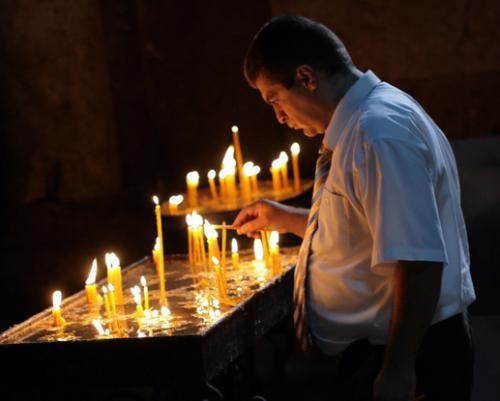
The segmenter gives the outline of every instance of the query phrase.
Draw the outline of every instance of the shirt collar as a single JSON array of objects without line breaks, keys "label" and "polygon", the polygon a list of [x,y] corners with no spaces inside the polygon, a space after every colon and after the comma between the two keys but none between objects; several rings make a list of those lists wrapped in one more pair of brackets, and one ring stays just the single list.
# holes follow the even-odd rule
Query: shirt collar
[{"label": "shirt collar", "polygon": [[340,135],[349,119],[358,107],[373,89],[377,85],[382,81],[370,70],[369,70],[362,75],[346,93],[337,106],[326,129],[323,142],[328,148],[333,149],[338,142]]}]

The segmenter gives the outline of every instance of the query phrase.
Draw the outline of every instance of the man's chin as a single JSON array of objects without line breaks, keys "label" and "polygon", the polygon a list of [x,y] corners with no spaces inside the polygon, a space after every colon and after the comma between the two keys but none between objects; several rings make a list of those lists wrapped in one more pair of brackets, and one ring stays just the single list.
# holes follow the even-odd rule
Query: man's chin
[{"label": "man's chin", "polygon": [[308,137],[314,137],[320,134],[320,133],[315,130],[308,128],[304,128],[303,131],[304,135]]}]

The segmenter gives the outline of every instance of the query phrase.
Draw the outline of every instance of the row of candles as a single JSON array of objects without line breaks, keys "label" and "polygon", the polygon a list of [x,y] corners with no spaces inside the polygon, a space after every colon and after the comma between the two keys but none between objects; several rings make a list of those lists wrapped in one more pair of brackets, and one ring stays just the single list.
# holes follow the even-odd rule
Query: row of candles
[{"label": "row of candles", "polygon": [[[222,167],[218,174],[219,189],[215,180],[217,176],[216,170],[210,170],[207,175],[212,201],[234,201],[238,195],[238,190],[236,182],[236,174],[238,174],[239,184],[239,191],[243,200],[248,201],[254,196],[259,196],[258,175],[262,169],[251,161],[244,163],[239,138],[239,131],[237,126],[232,126],[233,145],[230,145],[225,153],[222,163]],[[273,160],[270,169],[272,178],[274,193],[291,190],[288,174],[288,156],[286,152],[282,151],[277,159]],[[200,174],[196,171],[191,171],[186,175],[188,206],[195,209],[198,205],[198,189],[200,181]],[[299,159],[300,147],[299,143],[293,143],[290,148],[293,170],[293,189],[298,192],[300,188],[300,182]],[[169,200],[170,214],[176,214],[178,207],[185,198],[181,195],[173,195]]]},{"label": "row of candles", "polygon": [[[201,277],[202,272],[215,274],[218,302],[230,305],[236,304],[229,297],[227,289],[227,280],[226,271],[227,267],[226,256],[227,230],[233,228],[224,223],[220,225],[213,225],[194,211],[186,216],[188,235],[188,261],[194,277]],[[112,328],[117,328],[117,306],[123,306],[125,302],[123,293],[122,278],[122,272],[119,259],[115,253],[107,253],[104,258],[107,269],[107,286],[103,286],[101,295],[97,292],[96,280],[98,267],[95,258],[86,282],[85,289],[89,311],[94,312],[103,304]],[[254,240],[254,247],[255,267],[259,270],[269,270],[273,276],[281,272],[281,267],[279,243],[279,235],[277,231],[261,231],[261,237]],[[158,235],[153,251],[153,259],[158,277],[160,294],[159,299],[160,309],[162,317],[167,317],[171,314],[166,301],[163,246],[161,214],[159,208],[159,200],[155,195],[154,199]],[[142,317],[151,315],[149,291],[145,276],[141,276],[139,285],[132,286],[131,290],[136,306],[136,317]],[[52,309],[53,325],[59,327],[66,324],[61,312],[62,293],[56,290],[53,294],[53,305]],[[240,268],[240,261],[236,237],[231,239],[231,259],[233,271]],[[219,245],[217,229],[222,231],[222,243]],[[199,281],[203,285],[207,285],[205,281]]]}]

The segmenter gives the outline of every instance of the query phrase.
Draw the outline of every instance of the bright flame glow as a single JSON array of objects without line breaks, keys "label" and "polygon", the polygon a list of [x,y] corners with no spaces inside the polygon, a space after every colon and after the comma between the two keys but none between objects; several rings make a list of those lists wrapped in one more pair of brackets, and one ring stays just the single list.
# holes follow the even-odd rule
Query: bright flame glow
[{"label": "bright flame glow", "polygon": [[86,285],[90,285],[95,284],[97,272],[97,262],[95,258],[92,263],[92,267],[90,272],[86,281]]},{"label": "bright flame glow", "polygon": [[227,175],[227,171],[225,169],[221,169],[219,172],[219,179],[223,180],[224,179],[225,179]]},{"label": "bright flame glow", "polygon": [[244,163],[243,168],[243,172],[245,176],[251,176],[253,173],[254,163],[251,161],[247,161],[249,162]]},{"label": "bright flame glow", "polygon": [[234,125],[233,125],[231,129],[231,130],[233,133],[237,133],[239,129],[238,130],[238,126]]},{"label": "bright flame glow", "polygon": [[158,314],[158,310],[154,309],[151,314],[152,319],[153,318],[157,318],[159,313]]},{"label": "bright flame glow", "polygon": [[273,160],[272,164],[272,168],[276,170],[276,169],[280,169],[283,163],[283,160],[278,158],[278,159]]},{"label": "bright flame glow", "polygon": [[139,329],[137,331],[137,336],[138,338],[142,338],[146,337],[146,333]]},{"label": "bright flame glow", "polygon": [[279,159],[282,160],[282,163],[285,164],[288,162],[288,158],[289,159],[287,154],[285,153],[287,152],[282,151],[281,153],[280,151]]},{"label": "bright flame glow", "polygon": [[135,287],[130,288],[131,293],[133,294],[134,302],[138,305],[142,304],[141,303],[141,292],[139,287],[137,286],[133,286]]},{"label": "bright flame glow", "polygon": [[261,169],[258,165],[254,165],[253,169],[252,170],[252,175],[256,175],[255,176],[259,174],[261,170]]},{"label": "bright flame glow", "polygon": [[176,206],[177,206],[182,203],[184,199],[183,195],[179,195],[174,195],[169,198],[169,204]]},{"label": "bright flame glow", "polygon": [[212,224],[210,224],[208,220],[205,219],[204,229],[204,233],[207,239],[219,238],[218,237],[217,231],[214,228]]},{"label": "bright flame glow", "polygon": [[270,235],[269,241],[271,247],[275,247],[278,245],[279,241],[279,235],[278,231],[272,231]]},{"label": "bright flame glow", "polygon": [[61,291],[58,290],[53,292],[52,300],[53,304],[53,309],[60,309],[60,307],[62,300],[62,295]]},{"label": "bright flame glow", "polygon": [[290,150],[291,148],[291,153],[294,155],[298,155],[300,152],[300,145],[296,142],[292,144]]},{"label": "bright flame glow", "polygon": [[258,261],[262,261],[264,255],[262,243],[261,239],[255,239],[254,242],[254,255],[256,260]]},{"label": "bright flame glow", "polygon": [[192,217],[190,213],[189,212],[186,216],[186,223],[188,227],[191,227],[192,225]]},{"label": "bright flame glow", "polygon": [[110,253],[106,253],[105,256],[105,262],[108,269],[110,268],[114,268],[120,266],[120,261],[116,254],[112,252]]},{"label": "bright flame glow", "polygon": [[209,179],[213,179],[217,176],[216,175],[215,169],[214,171],[213,169],[209,171],[207,175]]},{"label": "bright flame glow", "polygon": [[159,204],[159,200],[158,196],[155,195],[152,197],[154,204],[158,206]]},{"label": "bright flame glow", "polygon": [[145,277],[143,274],[140,279],[140,282],[143,287],[146,287],[147,286],[147,282]]},{"label": "bright flame glow", "polygon": [[219,266],[219,262],[220,263],[218,259],[214,256],[212,256],[212,261],[215,266]]},{"label": "bright flame glow", "polygon": [[106,335],[106,332],[103,327],[100,321],[98,320],[93,320],[92,323],[93,325],[96,329],[99,335]]},{"label": "bright flame glow", "polygon": [[165,317],[169,316],[170,315],[170,311],[168,307],[164,306],[162,306],[161,309],[161,315]]},{"label": "bright flame glow", "polygon": [[236,165],[236,161],[234,157],[234,145],[229,145],[224,156],[222,164],[224,168],[230,172],[234,169]]},{"label": "bright flame glow", "polygon": [[231,242],[231,249],[232,253],[237,253],[238,251],[238,244],[236,239],[234,237]]},{"label": "bright flame glow", "polygon": [[105,294],[107,294],[108,290],[106,286],[103,286],[102,288],[102,292]]},{"label": "bright flame glow", "polygon": [[160,251],[160,241],[159,237],[156,237],[155,245],[154,246],[154,250],[156,251]]},{"label": "bright flame glow", "polygon": [[192,214],[192,226],[195,230],[203,225],[203,218],[198,213],[194,212]]},{"label": "bright flame glow", "polygon": [[199,183],[199,179],[200,177],[198,172],[196,171],[190,171],[186,176],[187,181],[191,184],[196,185]]},{"label": "bright flame glow", "polygon": [[108,288],[109,292],[114,292],[115,289],[113,284],[109,283],[111,284],[108,284]]}]

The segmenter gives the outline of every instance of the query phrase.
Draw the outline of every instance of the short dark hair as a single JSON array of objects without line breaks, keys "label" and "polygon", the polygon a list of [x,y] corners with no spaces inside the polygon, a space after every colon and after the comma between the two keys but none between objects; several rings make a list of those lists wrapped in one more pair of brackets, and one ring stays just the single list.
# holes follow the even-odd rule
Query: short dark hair
[{"label": "short dark hair", "polygon": [[323,25],[302,16],[290,15],[283,15],[272,18],[260,29],[253,39],[247,51],[244,62],[244,75],[250,86],[255,86],[255,81],[261,73],[265,73],[271,79],[289,88],[293,85],[296,68],[302,64],[307,64],[324,72],[332,75],[346,70],[352,63],[350,55],[341,40],[329,29]]}]

